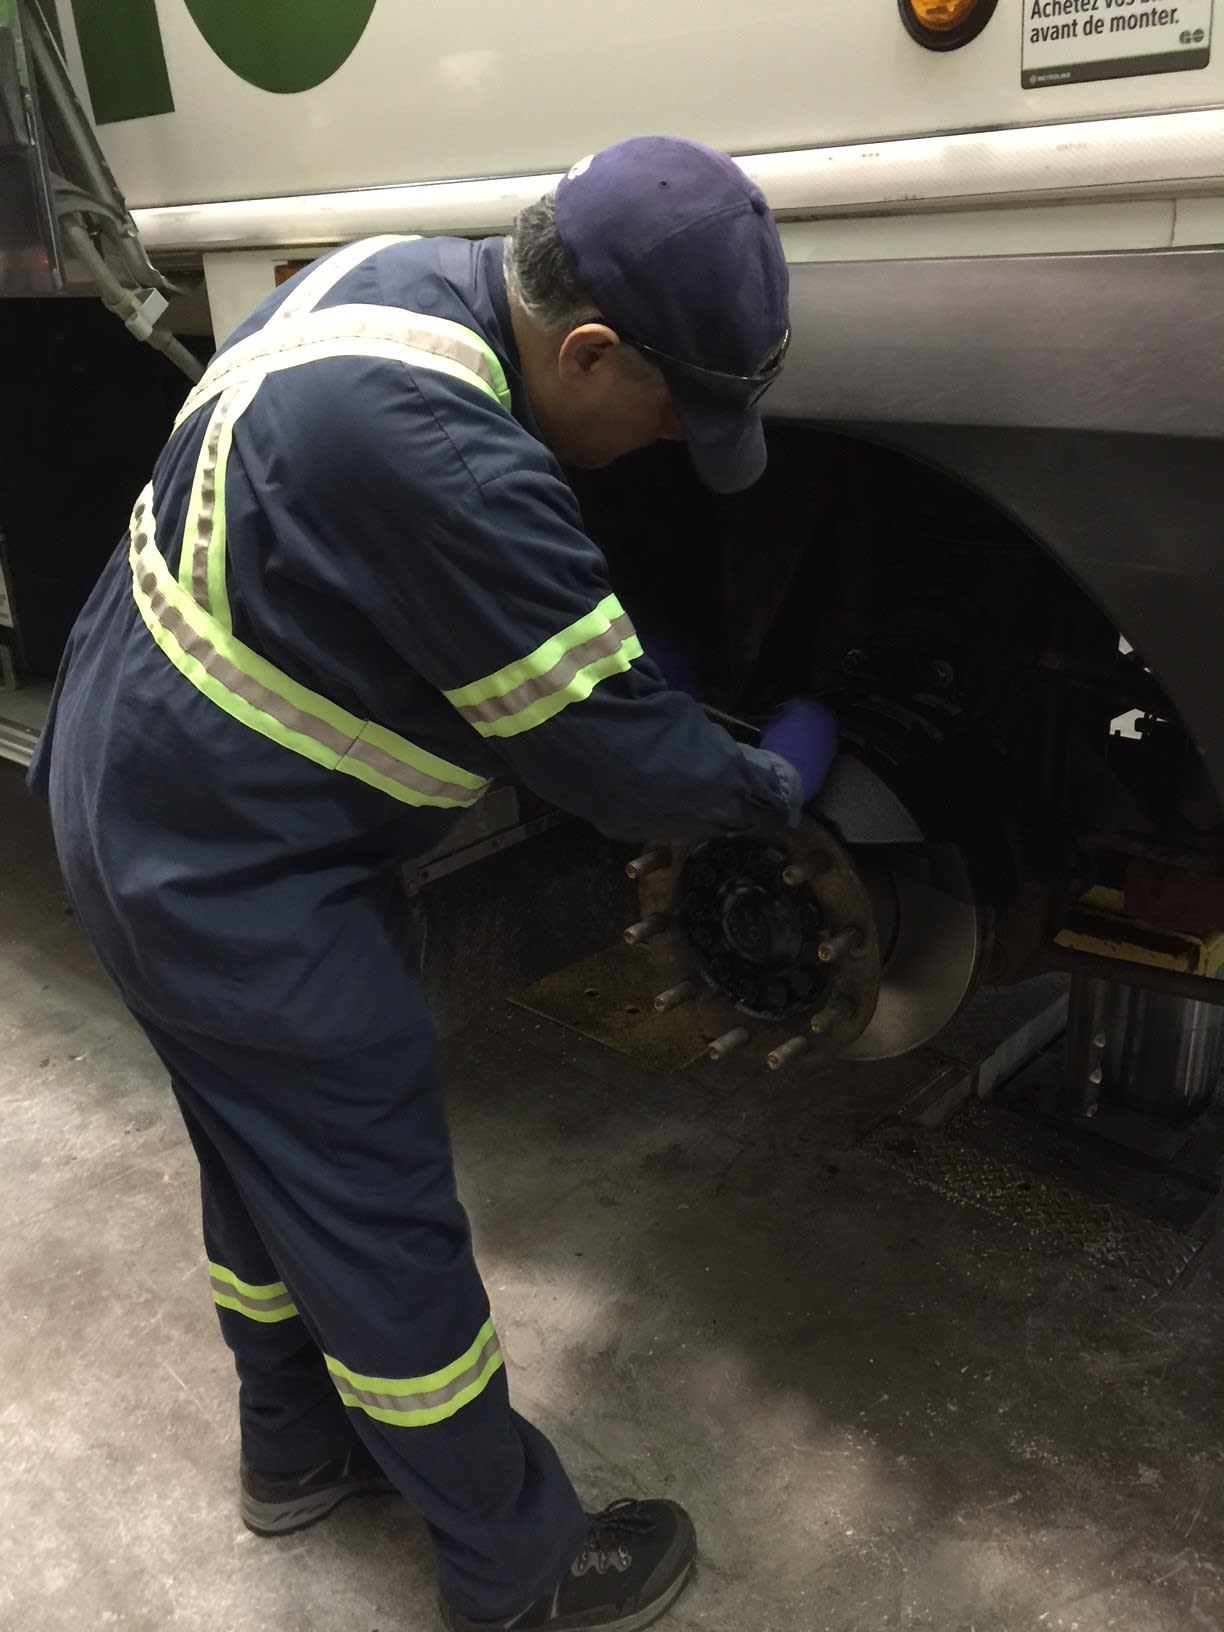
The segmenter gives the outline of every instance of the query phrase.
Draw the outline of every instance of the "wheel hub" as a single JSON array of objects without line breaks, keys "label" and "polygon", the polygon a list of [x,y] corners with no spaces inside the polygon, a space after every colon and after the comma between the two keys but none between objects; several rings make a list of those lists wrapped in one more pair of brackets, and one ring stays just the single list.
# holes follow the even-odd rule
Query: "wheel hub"
[{"label": "wheel hub", "polygon": [[774,844],[732,837],[654,853],[668,858],[643,876],[641,896],[645,917],[630,935],[644,932],[661,964],[667,987],[657,1002],[661,1010],[672,1007],[678,993],[695,1004],[700,1027],[713,1040],[744,1034],[743,1019],[759,1022],[753,1035],[772,1051],[792,1044],[790,1058],[802,1052],[833,1056],[860,1036],[874,1011],[879,981],[879,944],[871,900],[847,853],[826,826],[807,819],[797,831]]},{"label": "wheel hub", "polygon": [[786,853],[775,847],[762,847],[749,841],[726,841],[701,847],[688,858],[680,872],[678,922],[694,950],[704,983],[747,1014],[776,1019],[816,1000],[828,983],[827,971],[819,961],[818,948],[828,929],[824,916],[813,896],[786,886],[783,875],[789,862]]},{"label": "wheel hub", "polygon": [[[983,948],[984,910],[975,898],[966,859],[954,843],[924,841],[915,817],[892,796],[904,821],[902,842],[866,842],[850,853],[827,821],[807,815],[796,830],[772,843],[734,837],[652,850],[650,868],[638,863],[644,921],[626,933],[629,940],[649,940],[660,967],[662,990],[656,1004],[664,1012],[680,1002],[690,1003],[717,1059],[750,1042],[763,1048],[771,1066],[799,1059],[881,1059],[909,1052],[927,1042],[951,1020],[972,987]],[[875,773],[858,767],[868,782]]]}]

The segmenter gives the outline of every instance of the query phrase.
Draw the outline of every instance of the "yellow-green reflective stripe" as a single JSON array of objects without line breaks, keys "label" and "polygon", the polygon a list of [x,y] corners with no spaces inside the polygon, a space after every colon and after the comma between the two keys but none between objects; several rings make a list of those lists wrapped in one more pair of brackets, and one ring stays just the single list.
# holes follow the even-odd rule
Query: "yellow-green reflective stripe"
[{"label": "yellow-green reflective stripe", "polygon": [[246,1304],[235,1295],[224,1294],[214,1291],[213,1295],[215,1304],[220,1307],[229,1309],[261,1324],[274,1324],[298,1317],[298,1310],[290,1303],[282,1308],[262,1308]]},{"label": "yellow-green reflective stripe", "polygon": [[157,550],[152,532],[151,489],[147,486],[132,515],[130,556],[134,596],[147,628],[165,655],[198,690],[242,723],[328,769],[352,775],[406,803],[452,808],[476,803],[488,781],[431,754],[385,728],[358,718],[291,679],[219,626],[177,583]]},{"label": "yellow-green reflective stripe", "polygon": [[358,1408],[374,1419],[402,1427],[422,1427],[448,1419],[478,1396],[504,1363],[499,1342],[491,1320],[487,1320],[468,1351],[446,1367],[426,1376],[403,1379],[378,1378],[355,1373],[331,1356],[325,1356],[328,1369],[345,1405]]},{"label": "yellow-green reflective stripe", "polygon": [[527,682],[546,676],[574,649],[592,639],[606,634],[614,622],[627,617],[617,597],[611,593],[591,611],[544,642],[531,653],[480,679],[445,693],[449,701],[458,708],[477,706],[491,700],[505,697]]},{"label": "yellow-green reflective stripe", "polygon": [[444,693],[458,712],[484,736],[510,737],[543,723],[574,702],[585,700],[601,680],[629,669],[631,662],[643,652],[631,622],[615,595],[609,595],[597,608],[521,659],[474,683]]},{"label": "yellow-green reflective stripe", "polygon": [[333,357],[369,356],[448,374],[487,394],[509,410],[510,392],[500,360],[479,334],[449,320],[389,307],[354,304],[305,313],[279,326],[270,323],[214,360],[187,398],[174,424],[177,429],[208,399],[241,380],[264,377],[276,370]]},{"label": "yellow-green reflective stripe", "polygon": [[511,737],[544,724],[571,704],[586,700],[602,680],[627,671],[633,660],[643,655],[643,649],[636,635],[631,632],[627,638],[617,639],[615,646],[596,659],[573,669],[567,682],[556,691],[538,698],[519,712],[488,720],[472,720],[480,734],[487,737]]},{"label": "yellow-green reflective stripe", "polygon": [[214,1300],[219,1306],[231,1309],[260,1323],[277,1323],[297,1316],[298,1312],[283,1282],[256,1284],[244,1282],[224,1266],[209,1262],[210,1278]]}]

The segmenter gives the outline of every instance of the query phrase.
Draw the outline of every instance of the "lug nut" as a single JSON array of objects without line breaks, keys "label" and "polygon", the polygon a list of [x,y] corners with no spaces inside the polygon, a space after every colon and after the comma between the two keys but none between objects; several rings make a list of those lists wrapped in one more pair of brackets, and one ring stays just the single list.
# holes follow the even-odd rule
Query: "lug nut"
[{"label": "lug nut", "polygon": [[852,1019],[856,1012],[854,1004],[842,994],[834,994],[824,1009],[811,1019],[810,1028],[813,1033],[820,1035],[827,1034],[837,1023]]},{"label": "lug nut", "polygon": [[662,870],[671,864],[671,854],[666,848],[656,848],[647,851],[626,864],[626,875],[632,881],[636,882],[650,874]]},{"label": "lug nut", "polygon": [[631,946],[642,944],[655,937],[666,928],[669,920],[665,913],[655,913],[628,927],[624,932],[624,941]]},{"label": "lug nut", "polygon": [[830,964],[837,961],[848,953],[854,953],[862,944],[862,935],[858,929],[850,927],[830,936],[820,943],[817,948],[817,956],[822,963]]},{"label": "lug nut", "polygon": [[767,1056],[767,1063],[770,1069],[775,1071],[783,1068],[806,1053],[811,1048],[810,1038],[801,1035],[797,1035],[778,1047]]},{"label": "lug nut", "polygon": [[749,1032],[744,1028],[740,1027],[727,1032],[710,1044],[707,1050],[707,1057],[711,1060],[717,1062],[724,1059],[747,1043],[749,1039]]},{"label": "lug nut", "polygon": [[654,999],[653,1008],[660,1013],[666,1013],[692,1000],[699,992],[699,983],[695,980],[687,980],[658,994]]}]

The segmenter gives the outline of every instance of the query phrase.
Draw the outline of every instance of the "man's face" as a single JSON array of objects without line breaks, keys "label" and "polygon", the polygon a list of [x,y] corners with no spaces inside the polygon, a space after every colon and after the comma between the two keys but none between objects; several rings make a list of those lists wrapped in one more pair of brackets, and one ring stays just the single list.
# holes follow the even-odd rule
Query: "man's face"
[{"label": "man's face", "polygon": [[614,332],[602,324],[586,324],[565,336],[551,361],[537,368],[526,383],[545,440],[561,462],[580,469],[600,469],[625,455],[661,440],[681,440],[683,433],[665,380],[620,342]]}]

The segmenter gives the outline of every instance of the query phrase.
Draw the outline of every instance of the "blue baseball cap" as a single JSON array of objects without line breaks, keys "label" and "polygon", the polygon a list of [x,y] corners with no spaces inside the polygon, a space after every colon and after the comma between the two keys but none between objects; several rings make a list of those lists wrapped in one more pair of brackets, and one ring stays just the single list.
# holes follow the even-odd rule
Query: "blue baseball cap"
[{"label": "blue baseball cap", "polygon": [[730,157],[697,142],[675,137],[642,137],[624,141],[577,163],[556,189],[556,223],[578,278],[618,336],[657,364],[667,380],[697,473],[713,491],[738,492],[760,478],[768,458],[758,402],[781,369],[789,339],[788,272],[779,234],[764,195]]}]

